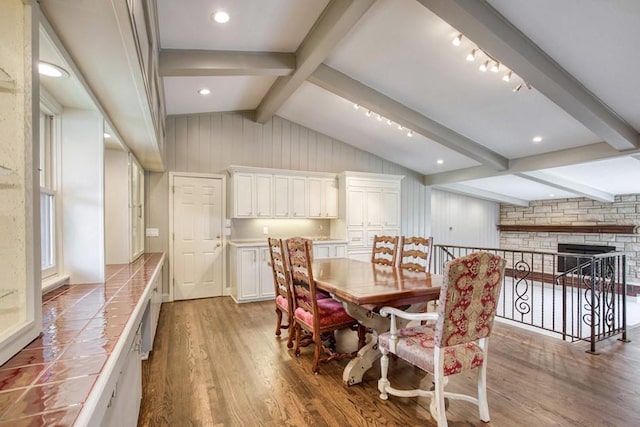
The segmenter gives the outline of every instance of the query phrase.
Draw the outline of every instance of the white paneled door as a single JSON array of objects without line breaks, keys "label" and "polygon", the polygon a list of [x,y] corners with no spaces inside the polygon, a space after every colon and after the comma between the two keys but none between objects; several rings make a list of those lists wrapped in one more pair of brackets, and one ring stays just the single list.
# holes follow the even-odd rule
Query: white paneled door
[{"label": "white paneled door", "polygon": [[223,288],[223,255],[222,234],[223,230],[222,193],[222,178],[213,178],[174,176],[173,208],[174,282],[174,300],[180,300],[221,296]]}]

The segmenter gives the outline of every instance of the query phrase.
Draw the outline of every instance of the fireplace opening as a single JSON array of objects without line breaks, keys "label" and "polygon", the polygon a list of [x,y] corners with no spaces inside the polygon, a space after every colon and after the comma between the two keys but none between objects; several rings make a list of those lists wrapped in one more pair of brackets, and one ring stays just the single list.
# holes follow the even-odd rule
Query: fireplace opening
[{"label": "fireplace opening", "polygon": [[[614,246],[598,245],[564,244],[558,243],[558,253],[582,254],[589,255],[589,256],[604,253],[613,252],[617,249]],[[580,264],[587,262],[590,258],[585,258],[570,256],[566,256],[558,255],[558,272],[562,273],[575,267]]]}]

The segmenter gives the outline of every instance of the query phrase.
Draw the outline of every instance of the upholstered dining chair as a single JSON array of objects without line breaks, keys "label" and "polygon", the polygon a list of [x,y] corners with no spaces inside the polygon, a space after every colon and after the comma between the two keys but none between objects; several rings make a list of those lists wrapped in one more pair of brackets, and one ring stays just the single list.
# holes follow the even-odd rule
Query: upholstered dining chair
[{"label": "upholstered dining chair", "polygon": [[[315,345],[312,372],[316,374],[319,372],[319,364],[330,361],[354,357],[357,351],[351,353],[337,352],[335,348],[335,340],[327,339],[327,335],[339,330],[349,328],[358,330],[358,350],[363,347],[365,339],[365,329],[353,318],[346,313],[341,303],[331,298],[318,298],[319,292],[314,281],[311,258],[312,244],[307,239],[297,238],[291,238],[286,240],[293,304],[293,324],[295,335],[294,354],[299,355],[301,346],[303,342],[302,335],[304,331],[311,335],[311,340]],[[325,353],[325,357],[321,357],[321,352]]]},{"label": "upholstered dining chair", "polygon": [[[382,316],[391,315],[390,331],[379,335],[378,341],[381,354],[381,377],[378,383],[381,399],[388,400],[388,394],[405,397],[425,396],[431,398],[430,412],[439,427],[447,426],[445,398],[462,400],[476,404],[479,408],[480,419],[485,422],[490,420],[486,389],[486,379],[488,340],[491,333],[505,268],[505,260],[498,256],[487,252],[479,252],[453,260],[446,264],[437,313],[407,313],[391,307],[384,307],[379,311]],[[388,378],[389,352],[434,376],[434,390],[400,390],[392,387]],[[448,377],[472,369],[478,369],[477,396],[443,391]],[[399,329],[395,326],[397,318],[412,320],[435,320],[435,324],[420,325]]]},{"label": "upholstered dining chair", "polygon": [[433,244],[433,237],[413,237],[402,237],[401,240],[398,259],[400,268],[414,271],[425,272],[431,272],[431,259]]},{"label": "upholstered dining chair", "polygon": [[373,245],[371,262],[378,264],[391,266],[395,265],[398,247],[398,236],[381,236],[375,235],[374,238]]},{"label": "upholstered dining chair", "polygon": [[[268,238],[268,243],[275,290],[275,309],[277,317],[275,335],[280,337],[281,333],[281,329],[289,329],[287,344],[288,349],[293,347],[293,323],[292,319],[293,309],[292,294],[291,296],[289,273],[286,263],[286,259],[282,239]],[[286,326],[282,324],[283,317],[286,317],[287,322]]]}]

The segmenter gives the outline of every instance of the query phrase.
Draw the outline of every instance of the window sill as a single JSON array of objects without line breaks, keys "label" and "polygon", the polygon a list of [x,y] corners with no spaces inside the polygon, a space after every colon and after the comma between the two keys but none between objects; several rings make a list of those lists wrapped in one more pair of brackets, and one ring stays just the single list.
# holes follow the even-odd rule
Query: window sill
[{"label": "window sill", "polygon": [[69,275],[55,275],[46,278],[42,280],[42,293],[43,295],[58,288],[63,285],[67,283],[70,277]]}]

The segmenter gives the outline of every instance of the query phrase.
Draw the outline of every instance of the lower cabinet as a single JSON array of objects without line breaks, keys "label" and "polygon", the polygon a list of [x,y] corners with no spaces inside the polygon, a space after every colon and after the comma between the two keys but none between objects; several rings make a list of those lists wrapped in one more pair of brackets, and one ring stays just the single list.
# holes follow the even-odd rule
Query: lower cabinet
[{"label": "lower cabinet", "polygon": [[[231,296],[239,303],[274,299],[275,295],[272,270],[270,264],[269,247],[263,245],[257,246],[238,246],[230,243],[230,254],[229,258],[230,266]],[[315,259],[346,257],[346,243],[321,242],[314,242],[313,250]]]},{"label": "lower cabinet", "polygon": [[263,246],[257,247],[239,247],[231,246],[230,255],[232,296],[235,298],[236,302],[243,302],[265,300],[275,298],[275,293],[271,268],[269,263],[270,259],[268,247]]},{"label": "lower cabinet", "polygon": [[137,426],[141,398],[142,396],[142,382],[140,350],[142,337],[141,324],[137,331],[134,339],[124,359],[118,372],[118,376],[115,384],[112,388],[109,402],[104,416],[100,425],[107,427],[111,426],[115,427],[130,426]]},{"label": "lower cabinet", "polygon": [[346,257],[347,248],[346,244],[335,244],[331,243],[327,244],[319,243],[315,243],[313,248],[314,256],[317,259],[338,258],[342,258]]}]

